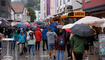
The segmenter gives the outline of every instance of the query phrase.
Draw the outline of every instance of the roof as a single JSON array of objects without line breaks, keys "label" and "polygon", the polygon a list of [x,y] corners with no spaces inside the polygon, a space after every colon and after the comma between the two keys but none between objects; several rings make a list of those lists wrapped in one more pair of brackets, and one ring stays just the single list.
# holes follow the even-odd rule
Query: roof
[{"label": "roof", "polygon": [[22,13],[24,8],[24,4],[20,3],[12,3],[11,6],[15,12],[16,13]]}]

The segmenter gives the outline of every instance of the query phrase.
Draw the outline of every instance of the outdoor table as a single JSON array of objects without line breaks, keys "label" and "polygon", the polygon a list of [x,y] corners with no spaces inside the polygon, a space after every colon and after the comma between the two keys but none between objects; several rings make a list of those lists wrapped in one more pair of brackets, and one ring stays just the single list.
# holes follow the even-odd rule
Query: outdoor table
[{"label": "outdoor table", "polygon": [[14,57],[10,56],[9,49],[9,42],[15,40],[12,38],[3,38],[2,41],[8,42],[7,45],[7,52],[6,56],[2,57],[6,60],[13,60],[13,58]]}]

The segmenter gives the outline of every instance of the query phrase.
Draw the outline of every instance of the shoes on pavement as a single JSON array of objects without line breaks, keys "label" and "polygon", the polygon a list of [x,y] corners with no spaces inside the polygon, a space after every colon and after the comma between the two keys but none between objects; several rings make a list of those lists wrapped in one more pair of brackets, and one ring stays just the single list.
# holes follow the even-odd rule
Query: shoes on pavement
[{"label": "shoes on pavement", "polygon": [[46,49],[43,49],[43,51],[46,51]]},{"label": "shoes on pavement", "polygon": [[20,53],[20,56],[24,55],[22,54],[24,53]]},{"label": "shoes on pavement", "polygon": [[68,57],[67,60],[70,60],[71,58],[72,57]]}]

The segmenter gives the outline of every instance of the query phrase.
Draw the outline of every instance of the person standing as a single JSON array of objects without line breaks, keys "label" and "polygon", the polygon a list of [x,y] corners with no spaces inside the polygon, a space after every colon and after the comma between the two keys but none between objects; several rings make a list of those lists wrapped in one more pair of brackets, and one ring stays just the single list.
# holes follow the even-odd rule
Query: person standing
[{"label": "person standing", "polygon": [[34,54],[35,49],[34,51],[35,39],[33,33],[33,31],[29,31],[29,35],[27,35],[28,47],[29,55],[30,53],[31,48],[32,50],[33,56]]},{"label": "person standing", "polygon": [[20,55],[24,54],[23,53],[23,48],[24,50],[26,40],[24,39],[26,39],[26,35],[25,35],[23,30],[21,30],[19,35],[18,36],[18,43],[16,44],[18,44],[20,48],[19,47],[20,51]]},{"label": "person standing", "polygon": [[40,46],[40,42],[42,38],[42,34],[38,26],[37,29],[35,32],[36,44],[36,50],[38,50],[39,52]]},{"label": "person standing", "polygon": [[47,33],[48,43],[49,54],[50,60],[52,58],[51,55],[51,51],[53,51],[54,60],[56,58],[55,55],[55,44],[57,36],[58,35],[54,32],[52,32],[51,28],[49,28]]},{"label": "person standing", "polygon": [[42,33],[42,37],[43,43],[43,51],[47,50],[45,48],[45,43],[48,50],[48,47],[47,37],[46,33],[47,35],[47,29],[45,27]]},{"label": "person standing", "polygon": [[70,41],[70,35],[71,33],[70,32],[66,32],[66,43],[68,56],[67,60],[73,59],[72,58],[72,52],[71,47],[70,44],[71,46]]},{"label": "person standing", "polygon": [[81,37],[77,35],[73,35],[71,38],[71,47],[73,51],[74,56],[76,60],[82,60],[83,59],[83,55],[85,50],[85,45],[86,47],[87,42],[86,38]]},{"label": "person standing", "polygon": [[62,29],[61,28],[59,34],[60,34],[56,40],[57,53],[57,57],[56,60],[63,60],[63,58],[65,47],[65,40],[64,35],[62,31]]}]

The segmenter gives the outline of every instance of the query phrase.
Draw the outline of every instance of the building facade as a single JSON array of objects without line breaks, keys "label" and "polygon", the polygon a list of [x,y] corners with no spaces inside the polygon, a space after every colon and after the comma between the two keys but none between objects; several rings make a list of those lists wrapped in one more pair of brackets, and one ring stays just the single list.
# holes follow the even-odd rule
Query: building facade
[{"label": "building facade", "polygon": [[45,19],[45,0],[40,0],[40,13],[41,11],[40,19],[43,20]]},{"label": "building facade", "polygon": [[[23,3],[13,3],[11,4],[13,11],[14,9],[14,21],[18,21],[23,22],[30,21],[30,18],[27,14],[28,12],[26,8],[25,8]],[[12,13],[12,12],[11,11],[11,13]],[[13,17],[12,18],[13,20]]]},{"label": "building facade", "polygon": [[105,0],[82,0],[83,4],[83,9],[87,12],[91,13],[91,15],[95,16],[103,18],[101,17],[105,17]]},{"label": "building facade", "polygon": [[10,18],[11,6],[10,7],[11,1],[12,0],[0,0],[0,17],[6,18]]},{"label": "building facade", "polygon": [[78,11],[82,10],[82,0],[41,0],[41,17],[42,19],[42,15],[44,19],[52,17],[59,14],[60,15],[61,15],[74,11]]},{"label": "building facade", "polygon": [[40,20],[40,11],[36,10],[35,11],[36,20]]}]

